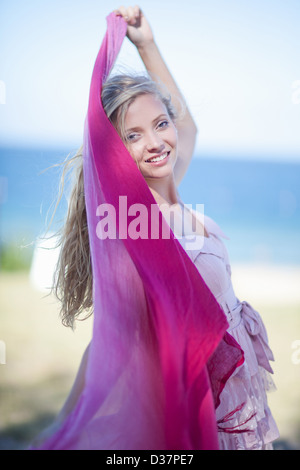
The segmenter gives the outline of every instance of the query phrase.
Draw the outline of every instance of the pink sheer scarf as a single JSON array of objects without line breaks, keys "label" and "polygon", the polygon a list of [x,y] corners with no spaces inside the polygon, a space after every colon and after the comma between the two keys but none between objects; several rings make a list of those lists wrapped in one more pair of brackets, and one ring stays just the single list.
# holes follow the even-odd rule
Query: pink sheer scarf
[{"label": "pink sheer scarf", "polygon": [[[217,427],[215,409],[219,402],[219,396],[226,381],[243,359],[243,353],[233,339],[226,332],[228,325],[222,310],[195,267],[161,216],[160,226],[171,235],[166,238],[124,236],[124,223],[119,224],[122,217],[119,196],[126,196],[127,207],[135,208],[134,204],[142,204],[148,211],[149,234],[152,222],[151,207],[160,211],[144,179],[103,109],[100,97],[102,83],[107,79],[126,34],[127,25],[124,20],[112,14],[107,17],[107,30],[96,61],[91,82],[89,103],[84,136],[84,179],[94,286],[94,321],[84,388],[76,407],[68,417],[59,431],[42,445],[40,449],[98,449],[135,450],[144,449],[169,450],[218,449]],[[105,204],[116,213],[117,237],[106,238],[99,236],[99,206]],[[125,227],[128,231],[133,218],[129,216]]]}]

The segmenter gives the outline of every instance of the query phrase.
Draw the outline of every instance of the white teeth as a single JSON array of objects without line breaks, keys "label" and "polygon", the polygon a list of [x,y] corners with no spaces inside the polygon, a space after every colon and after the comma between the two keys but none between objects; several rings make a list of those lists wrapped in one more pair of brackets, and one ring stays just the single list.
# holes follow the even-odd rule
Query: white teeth
[{"label": "white teeth", "polygon": [[159,157],[158,157],[151,159],[147,160],[147,162],[157,162],[162,160],[167,157],[168,153],[167,152],[163,154]]}]

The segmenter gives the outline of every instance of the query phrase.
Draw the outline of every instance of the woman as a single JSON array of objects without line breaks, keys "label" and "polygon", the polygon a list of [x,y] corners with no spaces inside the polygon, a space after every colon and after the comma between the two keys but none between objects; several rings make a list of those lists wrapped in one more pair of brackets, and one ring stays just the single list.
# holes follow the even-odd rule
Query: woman
[{"label": "woman", "polygon": [[[85,354],[71,394],[54,424],[39,437],[33,447],[49,449],[269,449],[278,432],[268,407],[265,390],[266,373],[272,371],[269,364],[272,354],[268,346],[265,330],[258,313],[248,304],[237,299],[232,289],[228,256],[221,238],[225,236],[214,220],[187,209],[180,199],[177,188],[191,161],[197,131],[196,126],[187,108],[182,111],[183,99],[160,54],[145,16],[137,6],[128,8],[121,7],[108,18],[108,32],[101,47],[93,72],[83,154],[79,152],[76,158],[79,165],[62,240],[56,291],[62,295],[63,321],[71,327],[81,311],[93,306],[94,318],[93,340]],[[136,46],[147,70],[158,84],[146,77],[108,76],[125,34]],[[129,215],[134,216],[137,205],[141,216],[123,226],[124,206],[120,206],[120,195],[125,195]],[[148,223],[156,230],[158,219],[168,236],[149,236]],[[153,220],[153,214],[158,206],[165,217]],[[161,83],[169,89],[172,101],[162,92]],[[98,94],[101,88],[101,103]]]}]

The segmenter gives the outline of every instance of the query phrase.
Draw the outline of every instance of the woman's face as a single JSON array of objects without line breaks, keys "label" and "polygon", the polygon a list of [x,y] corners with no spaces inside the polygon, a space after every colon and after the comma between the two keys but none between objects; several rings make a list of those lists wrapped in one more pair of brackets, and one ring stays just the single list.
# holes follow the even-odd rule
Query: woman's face
[{"label": "woman's face", "polygon": [[167,111],[166,107],[159,98],[149,94],[138,96],[135,100],[129,107],[125,117],[125,130],[126,140],[125,144],[129,152],[137,164],[144,178],[162,178],[170,175],[173,171],[177,156],[177,130]]}]

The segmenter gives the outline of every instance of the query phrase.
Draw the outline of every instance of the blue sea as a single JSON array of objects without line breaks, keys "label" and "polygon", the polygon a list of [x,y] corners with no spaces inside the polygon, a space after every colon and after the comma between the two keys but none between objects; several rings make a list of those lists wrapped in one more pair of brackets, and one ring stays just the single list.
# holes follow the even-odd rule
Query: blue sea
[{"label": "blue sea", "polygon": [[[256,159],[233,159],[222,157],[205,155],[200,157],[195,156],[179,189],[182,200],[196,209],[196,204],[204,204],[204,213],[216,221],[230,239],[225,241],[232,262],[255,262],[300,265],[300,162],[291,162]],[[70,152],[75,153],[75,149],[0,148],[0,236],[2,243],[16,242],[26,246],[32,246],[36,238],[44,233],[51,216],[58,195],[61,167],[52,165],[62,163]],[[57,229],[66,209],[66,202],[64,198],[57,212],[53,229]]]}]

